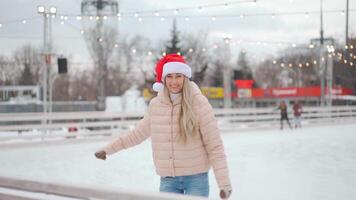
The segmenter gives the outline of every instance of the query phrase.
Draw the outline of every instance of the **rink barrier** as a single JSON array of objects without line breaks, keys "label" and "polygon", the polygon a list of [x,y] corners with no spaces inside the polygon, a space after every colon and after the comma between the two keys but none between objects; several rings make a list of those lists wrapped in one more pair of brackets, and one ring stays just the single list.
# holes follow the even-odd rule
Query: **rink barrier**
[{"label": "rink barrier", "polygon": [[[53,113],[24,113],[0,114],[0,140],[19,139],[51,138],[62,137],[87,137],[91,136],[114,135],[124,132],[133,127],[137,121],[143,117],[143,113],[117,113],[95,112],[55,112]],[[272,128],[278,128],[280,125],[280,115],[279,110],[272,108],[236,108],[232,109],[214,109],[218,122],[220,130],[250,130]],[[348,122],[352,122],[356,121],[356,106],[335,106],[331,107],[307,107],[303,108],[302,119],[303,126],[311,126],[321,124],[327,124]],[[293,116],[292,109],[289,107],[289,118],[291,123],[293,123]]]},{"label": "rink barrier", "polygon": [[37,181],[13,178],[4,177],[0,177],[0,188],[4,188],[19,191],[28,192],[29,194],[18,193],[14,194],[7,194],[0,191],[0,200],[7,196],[11,196],[15,199],[26,199],[28,200],[41,199],[33,196],[46,195],[52,195],[62,197],[66,197],[76,199],[94,199],[117,200],[117,199],[124,200],[207,200],[208,198],[179,195],[177,194],[154,192],[146,191],[128,190],[119,188],[115,188],[106,186],[98,186],[78,184],[66,184],[46,182]]}]

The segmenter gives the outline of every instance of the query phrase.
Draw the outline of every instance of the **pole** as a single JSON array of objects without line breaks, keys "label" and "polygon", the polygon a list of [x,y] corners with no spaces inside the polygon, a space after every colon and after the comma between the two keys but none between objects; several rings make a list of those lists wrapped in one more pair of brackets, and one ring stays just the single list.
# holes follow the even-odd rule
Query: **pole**
[{"label": "pole", "polygon": [[52,113],[52,75],[51,70],[52,52],[52,15],[49,15],[48,18],[49,22],[48,20],[49,27],[48,25],[48,54],[49,58],[48,67],[48,78],[49,92],[49,113]]},{"label": "pole", "polygon": [[104,58],[104,51],[102,42],[103,38],[103,13],[102,15],[103,2],[100,0],[98,1],[97,10],[97,17],[100,17],[99,18],[96,22],[96,28],[98,49],[99,49],[97,53],[98,59],[98,64],[99,74],[97,90],[98,106],[98,110],[102,111],[105,110],[106,87],[107,75],[107,69],[106,62]]},{"label": "pole", "polygon": [[349,0],[346,0],[346,21],[345,36],[345,45],[347,48],[345,48],[345,59],[347,60],[347,64],[349,60],[348,47],[349,48],[348,44],[349,45],[348,28],[349,30],[348,26],[349,22]]},{"label": "pole", "polygon": [[[223,75],[224,73],[223,83],[224,81],[224,108],[230,108],[232,107],[231,94],[231,68],[229,62],[228,64],[229,59],[224,61],[227,62],[224,66]],[[224,43],[228,46],[225,47],[227,48],[226,51],[230,51],[230,49],[228,45],[230,44],[230,40],[231,38],[227,36],[227,37],[222,38],[224,39]],[[228,58],[230,58],[229,56]]]},{"label": "pole", "polygon": [[329,54],[327,58],[327,92],[328,90],[327,99],[327,106],[330,107],[332,106],[332,98],[333,76],[333,59],[331,54]]},{"label": "pole", "polygon": [[325,106],[325,75],[326,77],[325,68],[326,68],[325,65],[324,50],[324,46],[323,21],[323,0],[320,0],[320,40],[319,59],[319,64],[320,74],[320,78],[321,84],[320,82],[321,88],[321,95],[320,102],[321,106]]},{"label": "pole", "polygon": [[44,53],[44,57],[45,63],[43,71],[43,111],[45,115],[47,112],[47,75],[48,77],[47,70],[48,66],[47,65],[47,55],[48,51],[47,40],[47,25],[48,27],[47,14],[45,13],[43,13],[44,25],[43,42]]}]

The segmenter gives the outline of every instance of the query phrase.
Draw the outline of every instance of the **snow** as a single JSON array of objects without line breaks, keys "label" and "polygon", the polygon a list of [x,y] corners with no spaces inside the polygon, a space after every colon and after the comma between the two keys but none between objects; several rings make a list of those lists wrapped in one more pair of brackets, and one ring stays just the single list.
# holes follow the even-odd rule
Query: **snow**
[{"label": "snow", "polygon": [[[233,188],[233,193],[231,199],[253,200],[257,199],[270,200],[315,200],[356,199],[356,124],[340,124],[331,126],[310,127],[297,130],[287,130],[283,131],[277,130],[241,132],[223,132],[222,136],[227,154]],[[159,178],[155,173],[152,158],[151,145],[149,140],[136,147],[118,153],[110,157],[105,161],[95,159],[93,154],[99,148],[106,144],[109,139],[104,137],[86,142],[52,145],[39,145],[11,148],[0,145],[0,155],[1,165],[0,176],[23,178],[34,180],[76,184],[105,186],[141,191],[158,191],[159,185]],[[218,198],[218,190],[213,173],[210,170],[210,186],[211,190],[210,198]]]}]

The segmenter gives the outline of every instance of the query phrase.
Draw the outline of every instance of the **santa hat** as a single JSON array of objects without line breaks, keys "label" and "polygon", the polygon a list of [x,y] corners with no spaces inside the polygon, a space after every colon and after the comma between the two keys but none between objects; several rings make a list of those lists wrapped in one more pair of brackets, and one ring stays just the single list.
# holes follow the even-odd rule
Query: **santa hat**
[{"label": "santa hat", "polygon": [[163,83],[162,82],[167,74],[174,73],[180,73],[185,75],[186,77],[191,78],[192,72],[191,74],[191,69],[186,63],[183,57],[177,54],[168,54],[162,58],[157,62],[155,70],[156,72],[156,80],[154,84],[153,85],[153,90],[157,92],[161,91],[164,87]]}]

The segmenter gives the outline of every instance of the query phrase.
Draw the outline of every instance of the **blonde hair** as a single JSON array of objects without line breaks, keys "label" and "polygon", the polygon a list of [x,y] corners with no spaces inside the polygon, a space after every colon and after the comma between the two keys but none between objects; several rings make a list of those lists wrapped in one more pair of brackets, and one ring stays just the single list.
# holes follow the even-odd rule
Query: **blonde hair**
[{"label": "blonde hair", "polygon": [[[182,93],[181,110],[179,118],[179,123],[180,131],[179,131],[177,140],[180,143],[186,144],[189,138],[189,137],[193,137],[197,135],[198,133],[198,124],[196,116],[193,109],[193,100],[192,95],[193,97],[190,80],[186,77],[184,78]],[[168,90],[165,86],[166,94],[169,95],[169,91]]]}]

